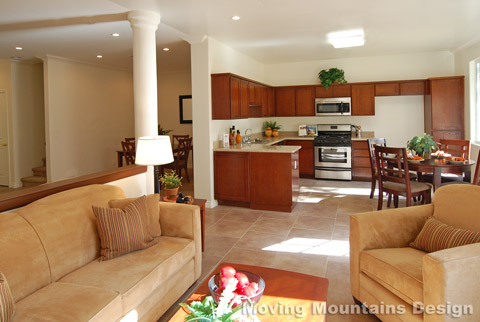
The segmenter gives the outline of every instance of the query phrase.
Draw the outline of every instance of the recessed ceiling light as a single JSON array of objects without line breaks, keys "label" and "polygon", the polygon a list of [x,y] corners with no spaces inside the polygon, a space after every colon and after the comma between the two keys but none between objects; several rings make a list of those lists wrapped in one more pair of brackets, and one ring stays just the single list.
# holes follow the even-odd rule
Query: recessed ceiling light
[{"label": "recessed ceiling light", "polygon": [[16,50],[23,50],[23,48],[19,46],[15,47]]},{"label": "recessed ceiling light", "polygon": [[233,15],[231,19],[236,21],[239,20],[240,20],[240,16],[235,15],[234,17]]},{"label": "recessed ceiling light", "polygon": [[111,35],[114,37],[118,37],[121,35],[118,33],[112,33]]},{"label": "recessed ceiling light", "polygon": [[95,56],[100,59],[103,58],[103,57],[104,56],[100,55]]},{"label": "recessed ceiling light", "polygon": [[336,48],[345,48],[350,47],[363,46],[365,42],[364,33],[365,32],[361,29],[357,30],[354,30],[338,32],[331,33],[327,35],[329,42]]},{"label": "recessed ceiling light", "polygon": [[166,47],[162,49],[165,51],[169,51],[170,49]]}]

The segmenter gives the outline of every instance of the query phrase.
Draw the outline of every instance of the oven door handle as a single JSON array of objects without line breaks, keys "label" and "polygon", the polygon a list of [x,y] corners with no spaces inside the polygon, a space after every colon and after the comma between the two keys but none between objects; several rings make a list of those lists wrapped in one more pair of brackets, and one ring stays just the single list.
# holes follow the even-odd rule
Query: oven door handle
[{"label": "oven door handle", "polygon": [[352,169],[353,168],[343,167],[322,167],[316,166],[315,169],[317,170],[334,171],[351,171]]}]

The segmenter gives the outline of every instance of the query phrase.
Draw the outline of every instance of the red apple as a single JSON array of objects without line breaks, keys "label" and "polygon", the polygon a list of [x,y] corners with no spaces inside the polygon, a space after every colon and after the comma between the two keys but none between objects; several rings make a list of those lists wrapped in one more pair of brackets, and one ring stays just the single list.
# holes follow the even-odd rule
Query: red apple
[{"label": "red apple", "polygon": [[233,267],[229,266],[225,266],[221,268],[221,273],[220,271],[221,277],[234,277],[236,273],[236,271]]},{"label": "red apple", "polygon": [[234,277],[221,277],[220,282],[220,286],[223,290],[224,289],[231,283],[234,283],[238,285],[238,282],[236,278]]},{"label": "red apple", "polygon": [[259,289],[259,287],[257,283],[255,282],[251,282],[249,285],[249,287],[252,287],[255,291],[256,293]]},{"label": "red apple", "polygon": [[248,285],[249,284],[249,280],[247,276],[244,273],[238,272],[235,275],[235,277],[238,281],[237,285],[237,289],[242,289]]}]

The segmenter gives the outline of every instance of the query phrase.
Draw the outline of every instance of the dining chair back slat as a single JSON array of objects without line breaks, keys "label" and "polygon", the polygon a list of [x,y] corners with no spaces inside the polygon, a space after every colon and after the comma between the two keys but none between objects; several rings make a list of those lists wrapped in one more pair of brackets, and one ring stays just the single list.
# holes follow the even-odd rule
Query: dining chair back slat
[{"label": "dining chair back slat", "polygon": [[136,154],[135,147],[135,141],[131,142],[133,141],[127,142],[128,141],[123,141],[121,142],[122,146],[123,154],[125,158],[126,162],[126,165],[131,165],[135,164],[135,152]]},{"label": "dining chair back slat", "polygon": [[469,140],[447,139],[441,139],[440,142],[439,149],[456,157],[462,157],[467,160],[471,159],[470,158],[470,142]]},{"label": "dining chair back slat", "polygon": [[386,146],[386,139],[384,138],[375,138],[373,139],[368,139],[367,141],[369,150],[369,154],[371,173],[371,186],[370,199],[372,199],[373,198],[376,186],[377,176],[375,157],[375,146],[377,145],[382,146]]}]

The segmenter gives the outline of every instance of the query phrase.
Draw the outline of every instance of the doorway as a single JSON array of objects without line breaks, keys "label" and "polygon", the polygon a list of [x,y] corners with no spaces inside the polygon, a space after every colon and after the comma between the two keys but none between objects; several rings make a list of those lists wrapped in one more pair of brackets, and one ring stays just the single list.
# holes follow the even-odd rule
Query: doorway
[{"label": "doorway", "polygon": [[9,168],[8,145],[8,129],[7,106],[7,97],[6,92],[0,90],[0,186],[9,186]]}]

